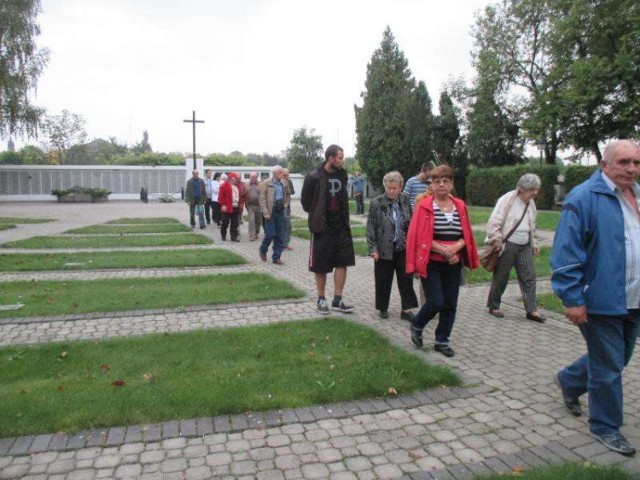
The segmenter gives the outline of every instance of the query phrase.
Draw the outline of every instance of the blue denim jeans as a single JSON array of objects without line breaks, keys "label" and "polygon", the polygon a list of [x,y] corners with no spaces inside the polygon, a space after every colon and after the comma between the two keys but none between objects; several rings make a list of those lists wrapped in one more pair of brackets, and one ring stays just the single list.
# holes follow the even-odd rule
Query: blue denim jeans
[{"label": "blue denim jeans", "polygon": [[284,237],[285,219],[285,213],[284,209],[279,210],[274,206],[271,216],[268,221],[265,221],[264,226],[265,235],[259,249],[260,253],[266,254],[273,240],[273,247],[272,260],[276,260],[280,259],[284,246],[283,235]]},{"label": "blue denim jeans", "polygon": [[430,320],[439,313],[439,322],[435,332],[435,345],[448,345],[455,320],[460,283],[461,264],[451,265],[443,262],[429,261],[427,268],[427,278],[421,278],[422,285],[426,296],[426,301],[419,311],[412,324],[416,328],[422,330]]},{"label": "blue denim jeans", "polygon": [[606,435],[618,433],[623,421],[623,403],[622,370],[628,363],[632,355],[636,341],[640,319],[640,309],[629,310],[629,316],[610,316],[589,314],[587,322],[579,327],[587,345],[587,353],[570,365],[560,371],[558,377],[566,395],[576,398],[588,392],[589,397],[590,431],[597,435]]}]

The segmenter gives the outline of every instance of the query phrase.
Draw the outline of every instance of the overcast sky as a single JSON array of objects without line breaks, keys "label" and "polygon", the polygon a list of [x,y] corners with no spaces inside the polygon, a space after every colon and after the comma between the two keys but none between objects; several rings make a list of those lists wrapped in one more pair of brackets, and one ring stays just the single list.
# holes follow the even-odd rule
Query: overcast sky
[{"label": "overcast sky", "polygon": [[348,156],[354,155],[355,127],[353,103],[361,104],[367,64],[380,43],[384,29],[389,25],[416,79],[425,81],[435,106],[443,84],[451,76],[473,76],[470,60],[472,45],[470,33],[475,13],[491,2],[482,0],[63,0],[42,0],[40,46],[50,49],[50,61],[39,82],[36,102],[54,115],[65,109],[84,116],[89,137],[114,138],[131,145],[141,140],[143,130],[147,130],[154,151],[192,151],[192,126],[182,121],[191,118],[193,109],[205,123],[197,127],[197,152],[203,154],[234,151],[277,154],[288,146],[294,130],[303,126],[316,129],[325,146],[339,142]]}]

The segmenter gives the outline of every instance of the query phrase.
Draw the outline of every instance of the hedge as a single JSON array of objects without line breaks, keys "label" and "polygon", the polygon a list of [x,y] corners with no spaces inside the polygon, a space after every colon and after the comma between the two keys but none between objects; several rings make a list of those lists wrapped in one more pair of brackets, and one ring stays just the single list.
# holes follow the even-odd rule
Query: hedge
[{"label": "hedge", "polygon": [[516,166],[483,168],[477,168],[470,171],[466,183],[466,192],[467,202],[471,205],[493,207],[500,196],[515,189],[518,180],[526,173],[534,173],[540,177],[542,185],[535,201],[538,209],[549,210],[553,209],[555,205],[555,191],[554,186],[557,182],[559,167],[555,165],[534,166],[530,165],[520,165]]},{"label": "hedge", "polygon": [[593,173],[598,167],[597,165],[589,166],[583,166],[573,165],[566,168],[564,175],[564,180],[565,192],[568,194],[572,188],[587,180]]}]

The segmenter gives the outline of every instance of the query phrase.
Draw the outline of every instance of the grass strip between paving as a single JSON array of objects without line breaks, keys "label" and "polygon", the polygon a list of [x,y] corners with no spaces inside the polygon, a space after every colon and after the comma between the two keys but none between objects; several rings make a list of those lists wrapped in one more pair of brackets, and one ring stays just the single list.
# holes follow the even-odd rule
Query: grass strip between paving
[{"label": "grass strip between paving", "polygon": [[228,304],[255,302],[279,299],[290,299],[303,297],[304,293],[286,281],[277,279],[262,273],[241,273],[239,274],[205,275],[179,277],[112,279],[79,281],[33,281],[0,283],[0,305],[24,305],[20,308],[9,310],[0,310],[0,317],[34,317],[54,315],[174,308],[183,308],[187,306]]},{"label": "grass strip between paving", "polygon": [[542,468],[528,469],[529,468],[516,467],[510,472],[506,472],[487,475],[477,475],[472,478],[475,480],[504,480],[508,479],[529,480],[638,480],[638,475],[622,470],[619,466],[600,466],[586,462],[584,463],[569,463]]},{"label": "grass strip between paving", "polygon": [[121,224],[125,225],[142,224],[178,224],[182,223],[173,218],[169,217],[162,217],[140,218],[135,217],[131,218],[122,218],[109,221],[105,222],[105,224]]},{"label": "grass strip between paving", "polygon": [[219,329],[103,340],[2,348],[0,352],[0,397],[4,401],[0,413],[0,437],[62,431],[70,432],[94,428],[305,406],[405,393],[445,385],[460,385],[461,379],[446,367],[425,364],[420,358],[392,345],[374,330],[342,319],[329,318],[240,328]]},{"label": "grass strip between paving", "polygon": [[16,217],[0,217],[0,224],[35,224],[48,223],[53,221],[52,219],[40,218]]},{"label": "grass strip between paving", "polygon": [[95,225],[69,230],[62,233],[67,234],[132,234],[155,233],[166,233],[187,232],[192,230],[187,225],[181,224],[143,224],[139,225]]},{"label": "grass strip between paving", "polygon": [[88,236],[38,236],[27,239],[0,244],[1,248],[46,249],[78,249],[93,248],[150,247],[196,245],[204,245],[214,243],[211,239],[203,235],[192,233],[169,235],[109,236],[99,236],[94,237]]},{"label": "grass strip between paving", "polygon": [[143,251],[99,252],[49,253],[9,254],[0,254],[0,271],[38,271],[116,269],[211,267],[239,265],[248,263],[244,258],[232,252],[219,249],[193,249],[195,250]]}]

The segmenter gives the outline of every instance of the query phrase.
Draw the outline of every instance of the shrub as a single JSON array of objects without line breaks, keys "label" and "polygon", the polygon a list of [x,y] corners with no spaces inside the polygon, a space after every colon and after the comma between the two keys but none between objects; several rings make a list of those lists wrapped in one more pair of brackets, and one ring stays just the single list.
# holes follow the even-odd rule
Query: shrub
[{"label": "shrub", "polygon": [[466,189],[467,200],[469,204],[479,206],[494,206],[498,198],[504,194],[515,189],[518,179],[526,173],[534,173],[540,177],[542,185],[535,202],[538,208],[549,210],[555,206],[555,191],[554,186],[557,182],[559,167],[555,165],[534,166],[528,165],[518,165],[518,166],[484,168],[477,168],[470,171],[467,178]]},{"label": "shrub", "polygon": [[56,189],[52,190],[51,194],[58,197],[63,196],[75,194],[89,194],[92,198],[96,198],[100,197],[107,196],[113,192],[107,190],[103,188],[93,188],[78,186],[74,186],[68,189]]},{"label": "shrub", "polygon": [[564,182],[565,190],[567,194],[576,186],[588,179],[598,167],[596,166],[583,166],[574,165],[567,167],[564,176]]}]

